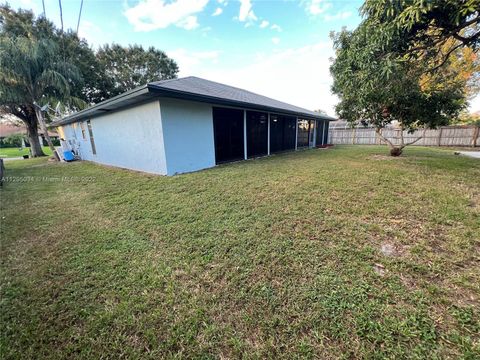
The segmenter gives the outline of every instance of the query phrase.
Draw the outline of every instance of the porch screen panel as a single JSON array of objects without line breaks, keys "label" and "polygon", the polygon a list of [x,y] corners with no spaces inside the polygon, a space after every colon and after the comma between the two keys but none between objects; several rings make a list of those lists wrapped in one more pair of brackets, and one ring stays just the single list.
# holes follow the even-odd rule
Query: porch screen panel
[{"label": "porch screen panel", "polygon": [[249,158],[254,157],[266,155],[268,151],[268,115],[267,113],[252,111],[247,111],[247,155]]},{"label": "porch screen panel", "polygon": [[320,146],[324,144],[323,137],[323,130],[325,125],[325,121],[319,120],[317,121],[316,138],[316,146]]},{"label": "porch screen panel", "polygon": [[218,108],[214,107],[213,110],[214,135],[216,163],[220,163],[239,160],[244,158],[244,114],[243,110],[224,108]]},{"label": "porch screen panel", "polygon": [[304,147],[308,147],[309,145],[310,124],[309,120],[299,119],[298,122],[297,144],[297,148]]},{"label": "porch screen panel", "polygon": [[324,140],[323,144],[328,144],[328,135],[329,127],[329,123],[330,122],[326,121],[324,123],[324,137],[323,141]]},{"label": "porch screen panel", "polygon": [[295,136],[296,118],[282,115],[272,114],[270,117],[270,149],[271,153],[289,150],[293,150],[295,147]]}]

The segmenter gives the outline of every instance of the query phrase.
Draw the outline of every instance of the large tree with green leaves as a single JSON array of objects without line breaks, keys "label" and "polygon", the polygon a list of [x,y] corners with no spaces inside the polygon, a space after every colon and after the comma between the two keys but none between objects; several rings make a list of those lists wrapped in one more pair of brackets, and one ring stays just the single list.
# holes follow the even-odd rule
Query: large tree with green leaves
[{"label": "large tree with green leaves", "polygon": [[175,61],[171,59],[162,51],[151,47],[146,50],[141,45],[131,45],[126,47],[116,44],[109,45],[107,44],[99,49],[96,55],[100,66],[107,76],[110,82],[109,87],[109,97],[115,96],[139,86],[143,85],[149,82],[175,78],[178,72],[178,67]]},{"label": "large tree with green leaves", "polygon": [[[49,139],[45,118],[48,118],[48,111],[49,105],[54,105],[60,101],[69,106],[81,107],[87,104],[83,101],[80,90],[85,85],[77,67],[70,60],[65,51],[65,43],[59,44],[61,35],[52,23],[42,17],[35,18],[31,11],[21,10],[15,11],[7,5],[1,5],[0,13],[0,112],[16,115],[26,125],[32,156],[44,156],[38,136],[38,128],[41,128],[49,145],[53,150],[53,145]],[[74,94],[73,89],[79,90]]]},{"label": "large tree with green leaves", "polygon": [[[29,10],[14,10],[7,5],[0,5],[0,39],[2,39],[2,62],[0,72],[5,67],[2,78],[0,98],[0,111],[15,115],[25,122],[32,147],[32,155],[37,156],[43,154],[38,140],[38,117],[44,113],[36,114],[32,102],[26,104],[23,100],[32,98],[26,92],[20,97],[20,87],[12,87],[13,78],[7,79],[7,75],[21,71],[36,73],[38,69],[33,64],[40,62],[43,71],[49,70],[47,66],[53,66],[51,70],[64,77],[62,81],[44,87],[42,98],[34,100],[41,106],[48,100],[53,107],[61,102],[61,108],[69,111],[81,109],[89,104],[94,104],[148,82],[176,77],[178,70],[177,64],[163,52],[152,48],[145,50],[140,46],[123,47],[119,45],[108,45],[95,52],[84,39],[79,39],[75,32],[58,30],[54,24],[43,17],[37,17]],[[48,59],[24,57],[20,48],[14,44],[29,41],[33,49],[43,49],[45,44],[49,44],[50,54]],[[62,73],[60,69],[76,69],[76,76],[72,76],[72,72]],[[18,67],[7,69],[7,64]],[[11,63],[11,59],[16,59],[16,64]],[[43,50],[36,53],[42,54]]]},{"label": "large tree with green leaves", "polygon": [[[402,130],[412,131],[421,128],[426,129],[446,124],[460,113],[467,105],[469,82],[473,71],[465,72],[462,65],[475,60],[464,58],[461,52],[463,46],[474,44],[475,34],[470,42],[458,47],[449,55],[441,49],[432,49],[422,55],[412,55],[413,46],[421,41],[414,35],[423,28],[419,23],[416,31],[408,32],[411,27],[403,28],[400,19],[397,23],[391,18],[392,14],[404,14],[415,1],[405,1],[377,2],[386,4],[385,12],[373,2],[367,0],[362,9],[365,18],[355,31],[344,31],[332,35],[337,56],[331,67],[334,82],[332,90],[341,98],[336,110],[340,116],[352,123],[372,124],[381,138],[381,129],[395,120]],[[405,143],[402,131],[399,145],[389,139],[383,138],[390,146],[392,155],[400,155],[404,147],[421,139],[420,137],[410,143]],[[456,41],[452,34],[444,41],[433,46],[449,47]],[[420,46],[428,48],[428,39]],[[419,18],[415,17],[414,21],[420,22]],[[394,4],[393,8],[389,7],[390,3]]]},{"label": "large tree with green leaves", "polygon": [[47,39],[37,39],[20,36],[16,37],[0,37],[0,105],[3,111],[14,115],[21,119],[27,127],[33,157],[43,155],[38,139],[37,124],[40,125],[49,146],[55,155],[55,149],[48,135],[47,127],[43,113],[51,102],[69,98],[70,94],[69,83],[81,82],[81,77],[76,67],[61,60],[60,53],[56,43]]},{"label": "large tree with green leaves", "polygon": [[399,46],[401,38],[401,47],[397,49],[406,57],[428,63],[427,71],[434,71],[446,64],[449,58],[459,49],[467,46],[476,52],[480,46],[480,0],[434,0],[430,1],[420,0],[366,0],[360,10],[365,19],[364,24],[381,29],[380,38],[387,44],[391,41]]}]

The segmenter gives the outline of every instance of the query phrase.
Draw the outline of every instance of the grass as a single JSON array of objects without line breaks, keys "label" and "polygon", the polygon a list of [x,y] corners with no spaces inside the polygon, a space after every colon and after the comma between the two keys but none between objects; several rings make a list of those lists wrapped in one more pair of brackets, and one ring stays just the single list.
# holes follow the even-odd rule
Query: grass
[{"label": "grass", "polygon": [[[480,358],[480,161],[453,155],[451,150],[408,148],[401,158],[386,157],[386,147],[344,147],[323,150],[311,150],[221,166],[214,169],[172,177],[160,177],[83,162],[52,164],[43,159],[6,162],[8,180],[1,192],[1,269],[2,275],[0,356],[4,359],[48,358],[268,358]],[[394,250],[394,255],[384,255],[381,248]]]},{"label": "grass", "polygon": [[[0,148],[0,158],[4,158],[21,157],[24,155],[29,155],[29,148],[22,148],[24,149],[18,148]],[[52,155],[52,152],[48,146],[43,146],[45,147],[41,147],[46,155]]]}]

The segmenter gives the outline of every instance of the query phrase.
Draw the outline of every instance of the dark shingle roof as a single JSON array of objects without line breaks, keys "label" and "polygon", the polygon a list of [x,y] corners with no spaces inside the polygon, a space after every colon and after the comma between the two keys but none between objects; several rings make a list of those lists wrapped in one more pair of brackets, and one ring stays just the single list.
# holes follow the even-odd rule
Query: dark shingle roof
[{"label": "dark shingle roof", "polygon": [[327,116],[264,96],[242,89],[192,76],[189,77],[153,82],[141,87],[100,103],[92,107],[73,114],[58,121],[52,124],[55,126],[79,121],[87,117],[92,117],[146,100],[150,98],[169,97],[204,102],[221,105],[234,106],[266,111],[285,113],[301,117],[306,117],[327,120],[335,120],[334,118]]}]

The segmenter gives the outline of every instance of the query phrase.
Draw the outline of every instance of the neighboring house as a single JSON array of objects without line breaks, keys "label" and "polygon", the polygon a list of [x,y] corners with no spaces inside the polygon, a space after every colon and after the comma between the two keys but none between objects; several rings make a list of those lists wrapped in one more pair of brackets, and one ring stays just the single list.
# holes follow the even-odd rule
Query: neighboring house
[{"label": "neighboring house", "polygon": [[[3,140],[9,136],[15,134],[20,134],[27,135],[27,131],[25,125],[16,125],[6,121],[4,122],[0,122],[0,140],[4,141]],[[53,130],[49,130],[48,133],[51,139],[54,140],[59,139],[59,136],[57,132]],[[38,132],[40,141],[43,145],[47,145],[43,135],[43,131],[39,129]],[[26,138],[26,142],[28,143],[28,138]]]},{"label": "neighboring house", "polygon": [[205,169],[221,163],[263,156],[282,151],[326,145],[328,136],[328,122],[335,119],[241,89],[194,77],[153,82],[130,91],[64,118],[54,123],[66,145],[76,152],[82,159],[110,165],[164,175],[171,175]]}]

